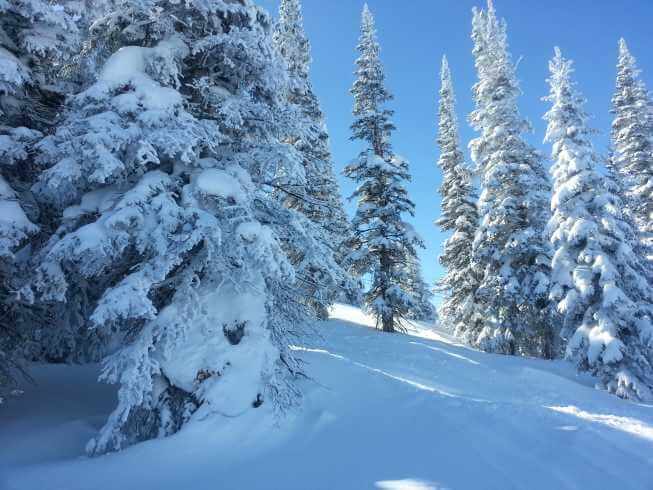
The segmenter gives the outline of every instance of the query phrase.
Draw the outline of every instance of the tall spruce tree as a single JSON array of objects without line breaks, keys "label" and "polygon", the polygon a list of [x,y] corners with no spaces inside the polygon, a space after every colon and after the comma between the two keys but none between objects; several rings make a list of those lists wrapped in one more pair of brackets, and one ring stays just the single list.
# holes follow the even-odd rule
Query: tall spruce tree
[{"label": "tall spruce tree", "polygon": [[624,193],[624,203],[636,226],[647,254],[653,257],[653,117],[653,106],[649,92],[640,77],[635,58],[630,52],[625,40],[621,39],[619,43],[619,52],[617,70],[616,90],[612,100],[614,119],[612,126],[612,164]]},{"label": "tall spruce tree", "polygon": [[547,314],[550,261],[550,247],[543,231],[549,216],[548,206],[550,186],[540,155],[524,140],[522,133],[530,127],[519,113],[517,102],[520,92],[508,46],[505,21],[499,20],[490,0],[487,11],[475,10],[473,24],[474,55],[479,79],[473,90],[476,107],[470,118],[471,124],[480,134],[470,145],[480,179],[481,191],[479,203],[480,224],[474,243],[473,262],[480,279],[477,300],[483,313],[483,321],[466,333],[474,344],[487,351],[500,353],[551,356],[551,332]]},{"label": "tall spruce tree", "polygon": [[337,268],[326,245],[316,240],[312,221],[279,203],[270,188],[281,164],[294,174],[302,171],[302,159],[296,148],[283,140],[298,122],[286,108],[288,76],[273,48],[271,18],[250,1],[220,2],[157,0],[116,0],[113,10],[94,23],[88,56],[102,67],[95,82],[69,101],[65,120],[54,134],[40,142],[40,159],[47,168],[34,189],[40,201],[58,210],[62,217],[57,232],[41,252],[37,288],[42,299],[66,305],[81,326],[91,328],[98,345],[94,353],[105,355],[102,380],[120,385],[117,406],[100,432],[87,446],[91,455],[117,450],[140,441],[171,434],[190,422],[210,416],[233,417],[254,409],[277,413],[298,402],[300,394],[292,381],[301,370],[288,347],[292,336],[313,318],[299,280],[300,266],[287,250],[302,250],[304,260],[328,271]]},{"label": "tall spruce tree", "polygon": [[[297,113],[298,123],[293,134],[288,135],[287,140],[301,153],[304,173],[302,180],[283,195],[286,205],[303,213],[323,231],[319,238],[325,241],[332,250],[337,262],[343,269],[347,268],[344,244],[350,235],[350,226],[344,209],[340,187],[336,179],[324,115],[314,92],[310,78],[310,66],[311,62],[310,43],[304,30],[300,0],[282,0],[279,9],[279,18],[276,24],[273,38],[275,46],[288,67],[289,83],[288,101],[293,105]],[[357,282],[343,270],[341,274],[343,280],[327,291],[325,298],[316,298],[315,302],[323,314],[333,299],[355,301],[359,294]],[[282,174],[279,178],[282,189],[287,189],[283,181],[289,177]]]},{"label": "tall spruce tree", "polygon": [[548,226],[555,252],[552,264],[552,280],[551,297],[563,318],[562,336],[568,340],[567,357],[575,361],[579,368],[598,376],[602,387],[621,397],[639,400],[651,400],[653,384],[653,329],[650,285],[647,281],[641,258],[635,252],[636,233],[624,217],[620,200],[611,190],[611,184],[597,172],[598,159],[591,144],[591,131],[587,126],[588,117],[583,108],[585,101],[572,80],[572,62],[563,58],[558,48],[550,65],[550,95],[546,98],[552,106],[545,116],[548,127],[545,141],[553,145],[551,172],[554,178],[553,215]]},{"label": "tall spruce tree", "polygon": [[385,86],[385,76],[381,60],[374,19],[366,3],[362,15],[361,35],[358,46],[360,56],[357,61],[356,80],[351,91],[354,97],[354,111],[355,121],[352,125],[352,140],[359,140],[365,143],[366,147],[354,162],[347,166],[345,174],[359,184],[352,197],[358,199],[358,207],[353,221],[354,235],[351,245],[353,249],[351,258],[357,271],[371,275],[371,286],[365,297],[365,305],[376,317],[378,326],[386,332],[393,332],[402,328],[402,321],[408,316],[412,306],[412,299],[405,289],[407,261],[416,255],[415,247],[423,244],[411,226],[403,220],[402,214],[414,214],[414,205],[408,197],[404,182],[410,179],[407,162],[394,153],[390,140],[391,134],[395,128],[391,120],[393,112],[384,106],[393,98]]},{"label": "tall spruce tree", "polygon": [[437,140],[440,150],[438,165],[442,171],[443,177],[440,193],[442,197],[442,216],[436,223],[443,231],[452,232],[452,236],[446,240],[440,262],[446,270],[446,274],[435,287],[445,295],[440,310],[442,322],[461,336],[476,330],[473,326],[478,323],[480,317],[476,309],[475,294],[478,287],[477,271],[472,267],[472,249],[476,230],[478,226],[478,215],[470,170],[467,165],[461,149],[455,109],[455,95],[447,58],[443,57],[441,71],[441,81],[439,111],[439,131]]},{"label": "tall spruce tree", "polygon": [[29,189],[39,172],[33,157],[33,147],[55,118],[61,97],[54,92],[56,68],[62,64],[77,41],[77,32],[72,17],[59,3],[40,0],[19,1],[7,0],[0,3],[0,399],[3,390],[14,384],[17,372],[22,371],[22,358],[33,355],[28,345],[36,319],[36,312],[29,289],[24,287],[29,269],[28,262],[31,250],[29,243],[40,230],[41,215]]}]

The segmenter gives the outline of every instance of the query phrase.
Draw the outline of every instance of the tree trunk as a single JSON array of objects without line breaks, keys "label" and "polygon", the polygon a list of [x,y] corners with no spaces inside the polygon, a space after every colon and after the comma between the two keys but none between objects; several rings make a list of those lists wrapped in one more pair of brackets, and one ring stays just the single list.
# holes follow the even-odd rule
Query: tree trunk
[{"label": "tree trunk", "polygon": [[392,310],[387,308],[387,303],[386,292],[389,286],[388,279],[391,274],[391,262],[390,257],[387,251],[382,251],[380,259],[380,270],[382,279],[381,290],[386,308],[382,315],[382,327],[384,332],[391,333],[395,333],[394,320],[394,314]]},{"label": "tree trunk", "polygon": [[543,328],[542,340],[543,344],[542,351],[542,355],[544,359],[551,360],[555,358],[555,349],[554,344],[555,344],[553,332],[551,328],[550,329],[548,325],[544,325]]}]

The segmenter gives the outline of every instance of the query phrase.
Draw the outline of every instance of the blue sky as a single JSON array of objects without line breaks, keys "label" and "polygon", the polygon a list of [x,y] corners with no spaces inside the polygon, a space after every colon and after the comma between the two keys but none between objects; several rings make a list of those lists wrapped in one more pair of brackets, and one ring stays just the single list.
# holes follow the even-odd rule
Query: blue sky
[{"label": "blue sky", "polygon": [[[421,254],[425,278],[432,283],[443,273],[438,261],[444,236],[431,224],[440,214],[438,188],[442,177],[436,166],[438,152],[435,143],[440,60],[444,53],[449,59],[457,92],[459,121],[464,148],[475,133],[467,126],[466,117],[472,109],[471,88],[475,80],[470,37],[471,11],[474,6],[484,6],[484,0],[369,0],[368,4],[375,15],[389,89],[395,94],[391,108],[396,111],[395,122],[398,129],[393,140],[395,151],[410,160],[413,177],[408,189],[416,205],[416,217],[412,221],[428,246]],[[603,152],[607,146],[611,120],[609,111],[614,82],[618,38],[625,37],[643,72],[643,77],[649,87],[653,89],[653,53],[651,49],[653,18],[653,0],[548,0],[540,3],[520,0],[495,0],[496,10],[508,21],[509,39],[514,61],[519,60],[518,73],[524,94],[520,102],[521,113],[533,124],[534,132],[526,137],[546,154],[550,151],[542,142],[545,126],[542,117],[548,106],[540,100],[547,92],[548,59],[553,55],[553,46],[560,46],[565,56],[575,60],[577,81],[588,100],[587,110],[594,116],[593,126],[601,132],[596,138],[596,148]],[[362,0],[303,0],[305,27],[313,47],[312,79],[327,119],[337,172],[359,153],[360,144],[349,141],[352,101],[348,92],[352,84]],[[342,192],[348,197],[353,190],[352,182],[341,176]],[[276,15],[278,0],[265,0],[261,4]],[[348,202],[348,211],[353,212],[356,203]]]}]

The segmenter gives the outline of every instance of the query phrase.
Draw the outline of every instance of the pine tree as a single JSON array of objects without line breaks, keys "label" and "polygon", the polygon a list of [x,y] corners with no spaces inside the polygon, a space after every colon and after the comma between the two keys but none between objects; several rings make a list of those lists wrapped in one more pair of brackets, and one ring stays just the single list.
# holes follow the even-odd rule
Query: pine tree
[{"label": "pine tree", "polygon": [[29,242],[38,234],[41,216],[29,189],[39,171],[32,157],[34,144],[38,141],[54,117],[60,98],[53,90],[56,68],[64,61],[77,37],[75,26],[68,12],[57,4],[40,0],[20,1],[9,0],[0,3],[0,399],[3,389],[15,383],[16,373],[22,370],[22,359],[32,354],[28,345],[36,310],[32,303],[32,294],[25,286],[30,251]]},{"label": "pine tree", "polygon": [[405,290],[411,298],[411,305],[406,318],[419,321],[433,323],[437,320],[437,313],[433,301],[433,294],[423,277],[420,259],[416,256],[409,255],[406,260],[406,268],[405,273],[406,281],[403,286]]},{"label": "pine tree", "polygon": [[553,105],[545,117],[548,122],[546,141],[553,145],[553,166],[551,171],[554,178],[553,213],[549,226],[555,253],[552,265],[552,281],[551,296],[563,318],[562,336],[568,340],[567,355],[583,370],[598,376],[602,387],[621,397],[642,400],[651,399],[653,384],[653,369],[651,351],[653,344],[651,293],[641,262],[633,247],[637,235],[622,214],[622,204],[597,170],[598,159],[591,144],[591,131],[587,126],[588,117],[583,108],[585,101],[572,80],[572,62],[563,58],[558,48],[550,65],[550,94],[546,99]]},{"label": "pine tree", "polygon": [[[286,205],[304,214],[323,231],[318,238],[324,240],[332,250],[337,262],[343,269],[347,267],[343,244],[350,236],[350,227],[343,205],[340,188],[336,179],[329,144],[329,139],[324,117],[310,79],[310,43],[304,30],[300,0],[282,0],[279,9],[279,19],[275,25],[274,42],[276,48],[287,65],[290,79],[288,99],[296,111],[299,122],[296,133],[288,135],[287,139],[298,151],[302,156],[304,175],[300,182],[284,195]],[[331,286],[331,291],[322,291],[323,299],[315,301],[318,310],[322,315],[326,315],[326,308],[337,298],[352,301],[358,296],[357,282],[343,270],[339,273],[344,279],[338,283]],[[281,188],[288,188],[282,184],[287,176],[279,176]]]},{"label": "pine tree", "polygon": [[647,255],[651,255],[651,247],[653,247],[653,120],[651,116],[653,109],[650,95],[640,77],[635,58],[631,54],[624,39],[620,39],[616,91],[612,100],[614,119],[612,126],[612,163],[616,172],[616,176],[624,190],[624,201],[642,239],[642,244],[647,250]]},{"label": "pine tree", "polygon": [[[103,62],[113,53],[115,40],[107,39],[100,40],[94,33],[94,23],[114,10],[116,5],[115,0],[58,0],[65,5],[66,10],[70,12],[81,35],[70,58],[57,69],[57,80],[62,92],[66,94],[76,94],[95,81],[98,72],[102,67]],[[98,50],[99,43],[113,46],[105,50]]]},{"label": "pine tree", "polygon": [[478,213],[476,207],[476,197],[472,186],[471,175],[461,150],[455,108],[455,97],[451,75],[447,59],[443,56],[441,74],[438,144],[440,148],[440,156],[438,164],[443,173],[443,182],[440,189],[442,200],[442,216],[436,223],[443,230],[454,234],[444,243],[444,251],[440,258],[441,265],[446,268],[446,274],[436,286],[445,296],[440,310],[444,325],[450,325],[461,337],[468,331],[475,331],[471,327],[477,323],[479,318],[475,310],[475,293],[478,287],[478,278],[471,261],[474,238],[478,223]]},{"label": "pine tree", "polygon": [[316,241],[312,223],[301,214],[279,204],[270,187],[281,166],[300,172],[302,159],[294,146],[282,141],[297,123],[285,109],[288,78],[272,46],[270,17],[248,0],[236,3],[160,0],[124,0],[115,2],[115,9],[94,23],[88,57],[102,67],[95,82],[70,100],[65,119],[56,132],[39,143],[40,159],[47,168],[35,187],[39,200],[62,214],[57,232],[40,253],[38,288],[41,299],[66,305],[70,317],[93,332],[95,354],[105,355],[102,380],[120,385],[116,410],[87,449],[92,455],[117,450],[140,441],[171,434],[187,424],[214,414],[230,417],[255,409],[280,413],[300,400],[294,379],[302,370],[289,349],[290,339],[313,319],[298,281],[299,266],[287,250],[303,250],[303,259],[327,271],[336,268],[325,245]]},{"label": "pine tree", "polygon": [[358,45],[357,78],[353,87],[355,121],[352,126],[352,140],[362,140],[367,146],[345,170],[346,175],[356,181],[359,185],[353,196],[358,199],[358,207],[353,223],[355,236],[352,241],[352,259],[358,272],[371,274],[372,285],[365,298],[366,307],[376,316],[378,325],[386,332],[394,332],[402,327],[402,320],[406,318],[411,309],[411,297],[401,286],[406,282],[405,273],[407,261],[416,255],[415,246],[421,246],[421,241],[410,225],[401,218],[404,213],[413,214],[415,206],[408,197],[404,184],[410,177],[407,162],[393,152],[390,139],[394,126],[391,120],[392,112],[384,105],[393,98],[385,86],[385,75],[380,59],[380,50],[373,17],[366,4],[362,16],[361,37]]},{"label": "pine tree", "polygon": [[44,0],[8,0],[0,3],[0,39],[2,67],[0,73],[0,106],[4,124],[9,123],[12,127],[22,126],[32,129],[36,126],[41,129],[50,125],[59,101],[57,95],[50,93],[56,85],[58,70],[66,60],[79,46],[80,36],[70,12],[59,2],[51,2]]},{"label": "pine tree", "polygon": [[548,205],[550,185],[539,154],[523,140],[522,133],[530,127],[518,112],[517,101],[520,91],[508,48],[505,22],[499,20],[490,0],[487,11],[474,11],[473,27],[474,53],[479,80],[474,89],[476,109],[470,117],[471,125],[481,134],[470,145],[480,178],[481,193],[479,203],[480,224],[474,243],[473,262],[481,281],[476,298],[483,313],[483,322],[465,335],[472,339],[472,343],[487,351],[501,353],[549,356],[551,334],[546,314],[549,274],[550,248],[543,231],[549,216]]}]

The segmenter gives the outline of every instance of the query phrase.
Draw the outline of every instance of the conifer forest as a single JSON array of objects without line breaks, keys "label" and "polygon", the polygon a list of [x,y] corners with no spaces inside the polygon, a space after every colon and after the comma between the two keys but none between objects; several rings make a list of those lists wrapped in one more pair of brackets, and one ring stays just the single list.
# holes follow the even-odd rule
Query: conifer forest
[{"label": "conifer forest", "polygon": [[[652,6],[644,0],[623,3],[552,0],[535,6],[513,0],[412,1],[289,0],[0,0],[0,490],[574,490],[653,490],[653,111]],[[414,109],[416,103],[431,121],[426,128]],[[541,44],[547,46],[548,66],[539,56]]]}]

